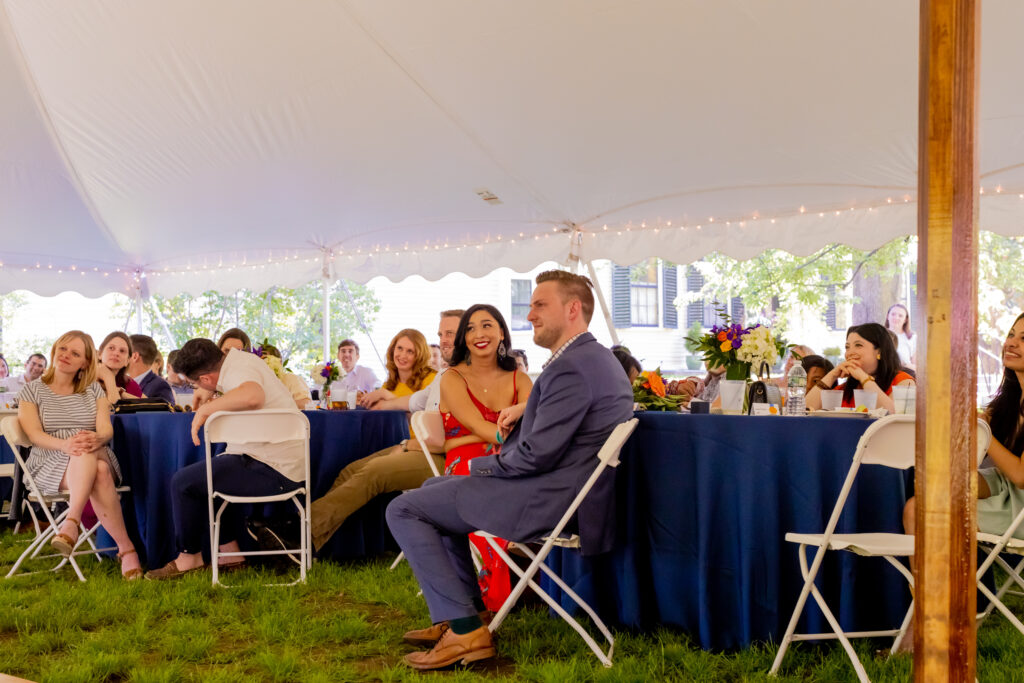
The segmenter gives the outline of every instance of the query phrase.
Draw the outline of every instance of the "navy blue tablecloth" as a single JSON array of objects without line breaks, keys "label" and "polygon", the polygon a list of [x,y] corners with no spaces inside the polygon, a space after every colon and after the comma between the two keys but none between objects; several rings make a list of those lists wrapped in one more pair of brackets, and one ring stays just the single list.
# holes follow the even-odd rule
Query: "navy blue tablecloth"
[{"label": "navy blue tablecloth", "polygon": [[[858,439],[870,423],[867,419],[802,417],[798,418],[639,413],[640,424],[623,451],[617,479],[618,543],[613,553],[589,559],[564,550],[550,560],[573,589],[614,623],[645,629],[661,624],[683,628],[705,649],[743,648],[753,642],[781,639],[802,585],[796,545],[784,541],[785,532],[822,532],[847,474]],[[817,582],[845,629],[896,628],[910,602],[905,580],[882,558],[861,558],[845,552],[830,553]],[[906,498],[905,474],[886,467],[863,465],[837,531],[902,532],[901,514]],[[799,631],[822,632],[830,629],[811,600]]]},{"label": "navy blue tablecloth", "polygon": [[[190,434],[191,414],[169,413],[115,415],[113,448],[121,465],[125,482],[133,488],[124,505],[126,522],[147,567],[159,567],[176,557],[171,509],[170,480],[174,473],[184,466],[204,460],[204,447],[192,445]],[[325,494],[343,466],[408,437],[407,419],[401,411],[309,411],[305,413],[310,422],[311,483],[315,498]],[[347,520],[318,556],[334,559],[349,559],[397,549],[384,518],[384,509],[394,495],[380,496]]]}]

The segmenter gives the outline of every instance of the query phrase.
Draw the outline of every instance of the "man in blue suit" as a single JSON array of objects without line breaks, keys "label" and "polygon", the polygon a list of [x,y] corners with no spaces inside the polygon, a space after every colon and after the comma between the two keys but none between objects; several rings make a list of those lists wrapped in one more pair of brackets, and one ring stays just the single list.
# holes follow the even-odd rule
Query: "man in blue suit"
[{"label": "man in blue suit", "polygon": [[[387,507],[388,523],[420,583],[434,624],[429,628],[407,633],[405,640],[413,644],[434,644],[433,650],[408,654],[405,662],[422,671],[495,656],[490,632],[481,620],[483,607],[466,534],[479,529],[517,541],[535,540],[552,530],[597,464],[596,453],[616,426],[632,417],[632,390],[616,358],[587,332],[594,308],[592,285],[588,278],[561,271],[548,271],[538,275],[528,317],[534,329],[534,343],[552,351],[524,409],[508,408],[499,416],[499,428],[511,430],[499,454],[473,459],[468,477],[441,477],[428,480],[421,489],[404,493]],[[613,471],[609,469],[588,495],[578,513],[577,528],[585,555],[611,549],[614,511]]]},{"label": "man in blue suit", "polygon": [[148,335],[135,334],[130,336],[133,352],[129,360],[127,372],[139,385],[143,393],[146,397],[166,400],[171,406],[175,405],[174,393],[167,381],[152,371],[152,365],[157,360],[158,351],[155,341]]}]

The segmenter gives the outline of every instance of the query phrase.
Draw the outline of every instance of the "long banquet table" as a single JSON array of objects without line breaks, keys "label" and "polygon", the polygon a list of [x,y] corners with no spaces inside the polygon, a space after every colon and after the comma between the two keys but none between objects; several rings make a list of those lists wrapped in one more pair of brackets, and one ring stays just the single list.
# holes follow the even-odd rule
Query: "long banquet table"
[{"label": "long banquet table", "polygon": [[[192,445],[190,433],[192,415],[171,412],[114,416],[114,447],[126,480],[133,490],[124,507],[128,529],[138,529],[136,541],[144,550],[143,560],[148,567],[159,567],[174,558],[175,552],[169,485],[171,476],[183,466],[202,461],[205,448]],[[307,411],[311,429],[311,484],[316,498],[326,493],[338,472],[349,463],[408,437],[407,421],[404,412],[351,410],[347,411]],[[380,496],[347,520],[318,556],[334,559],[354,558],[397,549],[384,520],[384,508],[394,495]]]},{"label": "long banquet table", "polygon": [[[796,545],[783,541],[786,531],[822,533],[850,465],[857,441],[871,421],[857,418],[767,417],[639,413],[640,424],[623,451],[617,481],[618,544],[611,554],[587,559],[565,551],[552,561],[570,585],[611,622],[642,630],[660,624],[683,628],[705,649],[733,649],[758,641],[780,641],[802,585]],[[830,554],[817,583],[845,629],[891,628],[898,624],[910,602],[905,580],[881,558],[860,558],[846,552]],[[837,530],[902,532],[901,518],[909,475],[879,466],[864,465]],[[799,629],[804,632],[829,632],[828,625],[811,599]]]}]

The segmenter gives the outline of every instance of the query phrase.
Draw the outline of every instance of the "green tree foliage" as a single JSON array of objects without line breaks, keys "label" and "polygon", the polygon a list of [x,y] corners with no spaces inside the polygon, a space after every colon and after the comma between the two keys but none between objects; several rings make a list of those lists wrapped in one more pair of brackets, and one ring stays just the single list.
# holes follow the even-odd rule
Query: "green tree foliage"
[{"label": "green tree foliage", "polygon": [[[163,350],[177,348],[190,338],[204,337],[216,340],[222,332],[231,327],[242,328],[255,343],[266,338],[279,349],[292,370],[300,375],[317,360],[322,360],[322,292],[320,282],[316,281],[295,289],[273,287],[261,293],[241,290],[232,295],[209,291],[197,296],[185,294],[169,298],[155,295],[146,306],[144,324]],[[349,282],[332,284],[330,295],[332,345],[361,330],[359,316],[370,332],[376,315],[381,304],[370,288]],[[135,303],[129,301],[121,305],[126,316],[130,315]]]},{"label": "green tree foliage", "polygon": [[851,286],[857,276],[875,274],[895,277],[904,267],[910,238],[900,238],[867,253],[844,245],[830,245],[809,256],[797,256],[781,250],[769,250],[752,259],[740,261],[716,253],[693,265],[704,275],[705,284],[700,292],[683,293],[683,301],[703,299],[727,302],[733,297],[741,297],[749,317],[764,317],[781,331],[799,308],[810,308],[825,311],[831,295],[840,304],[852,301]]}]

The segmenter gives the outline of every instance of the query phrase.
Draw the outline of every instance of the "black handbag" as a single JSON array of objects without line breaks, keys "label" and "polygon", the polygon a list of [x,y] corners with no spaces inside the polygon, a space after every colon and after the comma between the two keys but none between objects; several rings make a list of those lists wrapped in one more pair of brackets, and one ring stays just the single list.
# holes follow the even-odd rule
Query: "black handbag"
[{"label": "black handbag", "polygon": [[759,379],[751,384],[748,391],[747,402],[747,413],[752,415],[754,403],[760,403],[773,404],[782,408],[782,398],[780,388],[770,382],[770,370],[767,363],[763,362],[761,368],[758,373]]},{"label": "black handbag", "polygon": [[132,414],[146,412],[174,412],[176,408],[164,400],[156,398],[138,398],[124,399],[124,398],[117,401],[114,405],[114,414]]}]

